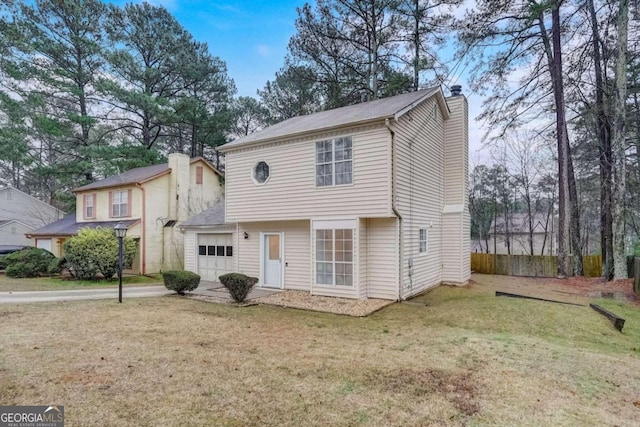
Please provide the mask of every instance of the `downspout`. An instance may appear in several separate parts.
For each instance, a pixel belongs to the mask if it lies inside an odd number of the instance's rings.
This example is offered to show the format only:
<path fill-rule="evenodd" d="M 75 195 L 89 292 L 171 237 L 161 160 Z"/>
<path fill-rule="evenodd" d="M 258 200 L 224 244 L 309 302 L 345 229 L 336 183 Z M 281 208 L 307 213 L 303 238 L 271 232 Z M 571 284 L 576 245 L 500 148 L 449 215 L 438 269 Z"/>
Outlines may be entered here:
<path fill-rule="evenodd" d="M 396 164 L 396 157 L 395 132 L 392 130 L 389 119 L 385 119 L 385 125 L 389 132 L 391 140 L 391 207 L 394 214 L 399 220 L 398 235 L 398 240 L 399 244 L 398 251 L 398 277 L 399 283 L 397 295 L 397 300 L 401 301 L 403 297 L 402 293 L 403 283 L 403 269 L 402 271 L 403 261 L 402 251 L 403 245 L 403 232 L 402 234 L 403 219 L 396 206 L 396 185 L 397 181 L 396 174 L 397 169 Z"/>
<path fill-rule="evenodd" d="M 141 274 L 144 275 L 146 274 L 146 195 L 144 187 L 140 184 L 136 182 L 136 187 L 140 189 L 142 193 L 142 204 L 141 227 L 141 237 L 140 241 L 141 257 L 142 264 L 141 269 Z"/>

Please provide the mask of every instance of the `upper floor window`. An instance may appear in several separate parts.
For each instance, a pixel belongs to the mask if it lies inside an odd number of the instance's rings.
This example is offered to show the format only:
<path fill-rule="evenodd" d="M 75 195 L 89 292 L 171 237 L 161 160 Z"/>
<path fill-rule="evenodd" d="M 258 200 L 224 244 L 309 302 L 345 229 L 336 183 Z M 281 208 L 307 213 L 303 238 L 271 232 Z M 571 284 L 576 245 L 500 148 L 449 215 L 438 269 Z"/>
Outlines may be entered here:
<path fill-rule="evenodd" d="M 111 217 L 125 217 L 131 215 L 130 207 L 131 197 L 131 190 L 118 190 L 110 192 L 111 206 Z"/>
<path fill-rule="evenodd" d="M 95 194 L 87 194 L 85 195 L 84 196 L 84 218 L 87 219 L 91 219 L 95 218 Z"/>
<path fill-rule="evenodd" d="M 203 167 L 201 166 L 196 166 L 195 173 L 196 171 L 196 184 L 202 184 L 203 182 Z"/>
<path fill-rule="evenodd" d="M 252 174 L 252 177 L 255 183 L 264 184 L 268 179 L 270 175 L 270 167 L 265 161 L 261 161 L 255 164 Z"/>
<path fill-rule="evenodd" d="M 350 136 L 321 141 L 316 142 L 316 186 L 328 186 L 350 184 L 352 183 L 352 138 Z"/>

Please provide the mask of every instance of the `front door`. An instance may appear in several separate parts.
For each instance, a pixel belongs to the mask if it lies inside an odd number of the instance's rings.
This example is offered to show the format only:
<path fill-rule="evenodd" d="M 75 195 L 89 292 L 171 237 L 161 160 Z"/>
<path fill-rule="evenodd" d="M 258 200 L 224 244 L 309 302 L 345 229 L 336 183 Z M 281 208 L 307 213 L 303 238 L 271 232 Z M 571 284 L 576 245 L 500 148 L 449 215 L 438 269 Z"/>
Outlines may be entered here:
<path fill-rule="evenodd" d="M 282 237 L 281 233 L 264 233 L 263 236 L 262 248 L 263 258 L 263 270 L 262 285 L 268 287 L 282 288 Z"/>

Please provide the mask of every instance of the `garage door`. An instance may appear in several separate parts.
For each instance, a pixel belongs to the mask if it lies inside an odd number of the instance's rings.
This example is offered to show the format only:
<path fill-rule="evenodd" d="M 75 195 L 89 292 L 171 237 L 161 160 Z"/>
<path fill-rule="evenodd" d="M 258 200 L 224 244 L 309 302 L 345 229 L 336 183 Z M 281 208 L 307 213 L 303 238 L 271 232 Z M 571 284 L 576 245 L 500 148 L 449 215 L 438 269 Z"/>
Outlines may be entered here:
<path fill-rule="evenodd" d="M 38 248 L 44 249 L 50 252 L 51 252 L 52 244 L 51 239 L 37 239 L 36 246 Z"/>
<path fill-rule="evenodd" d="M 198 234 L 198 273 L 204 281 L 219 281 L 218 276 L 233 272 L 233 253 L 232 234 Z"/>

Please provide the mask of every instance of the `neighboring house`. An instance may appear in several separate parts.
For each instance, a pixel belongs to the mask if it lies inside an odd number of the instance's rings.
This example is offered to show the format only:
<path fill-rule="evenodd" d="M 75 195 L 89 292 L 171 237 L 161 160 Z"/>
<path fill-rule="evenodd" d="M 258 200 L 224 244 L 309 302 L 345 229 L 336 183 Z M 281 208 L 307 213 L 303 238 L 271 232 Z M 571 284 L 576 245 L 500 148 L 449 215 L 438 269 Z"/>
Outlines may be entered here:
<path fill-rule="evenodd" d="M 185 268 L 213 280 L 219 272 L 232 270 L 260 278 L 257 286 L 308 291 L 312 294 L 353 298 L 405 299 L 441 283 L 465 284 L 470 276 L 470 234 L 467 200 L 468 152 L 468 110 L 466 98 L 458 94 L 446 99 L 438 87 L 290 119 L 222 146 L 219 150 L 226 154 L 225 217 L 219 213 L 210 223 L 203 217 L 188 220 L 185 229 Z"/>
<path fill-rule="evenodd" d="M 13 187 L 7 186 L 0 189 L 0 246 L 29 246 L 35 244 L 25 234 L 45 225 L 58 220 L 63 217 L 64 213 L 58 209 L 27 194 Z"/>
<path fill-rule="evenodd" d="M 76 234 L 80 228 L 112 227 L 121 221 L 128 226 L 127 235 L 135 239 L 138 246 L 138 253 L 131 269 L 137 273 L 146 274 L 163 270 L 183 268 L 184 236 L 177 227 L 190 216 L 200 213 L 222 198 L 224 190 L 220 173 L 202 158 L 189 159 L 186 155 L 176 153 L 168 155 L 168 163 L 133 169 L 75 189 L 76 201 L 76 213 L 29 234 L 39 242 L 50 241 L 52 252 L 57 256 L 62 255 L 62 245 L 67 238 Z"/>
<path fill-rule="evenodd" d="M 491 223 L 489 237 L 485 240 L 479 241 L 475 240 L 472 244 L 472 252 L 520 255 L 557 255 L 557 217 L 554 222 L 544 214 L 535 212 L 532 216 L 533 254 L 530 253 L 529 213 L 514 213 L 509 216 L 508 228 L 504 217 L 499 217 Z"/>

